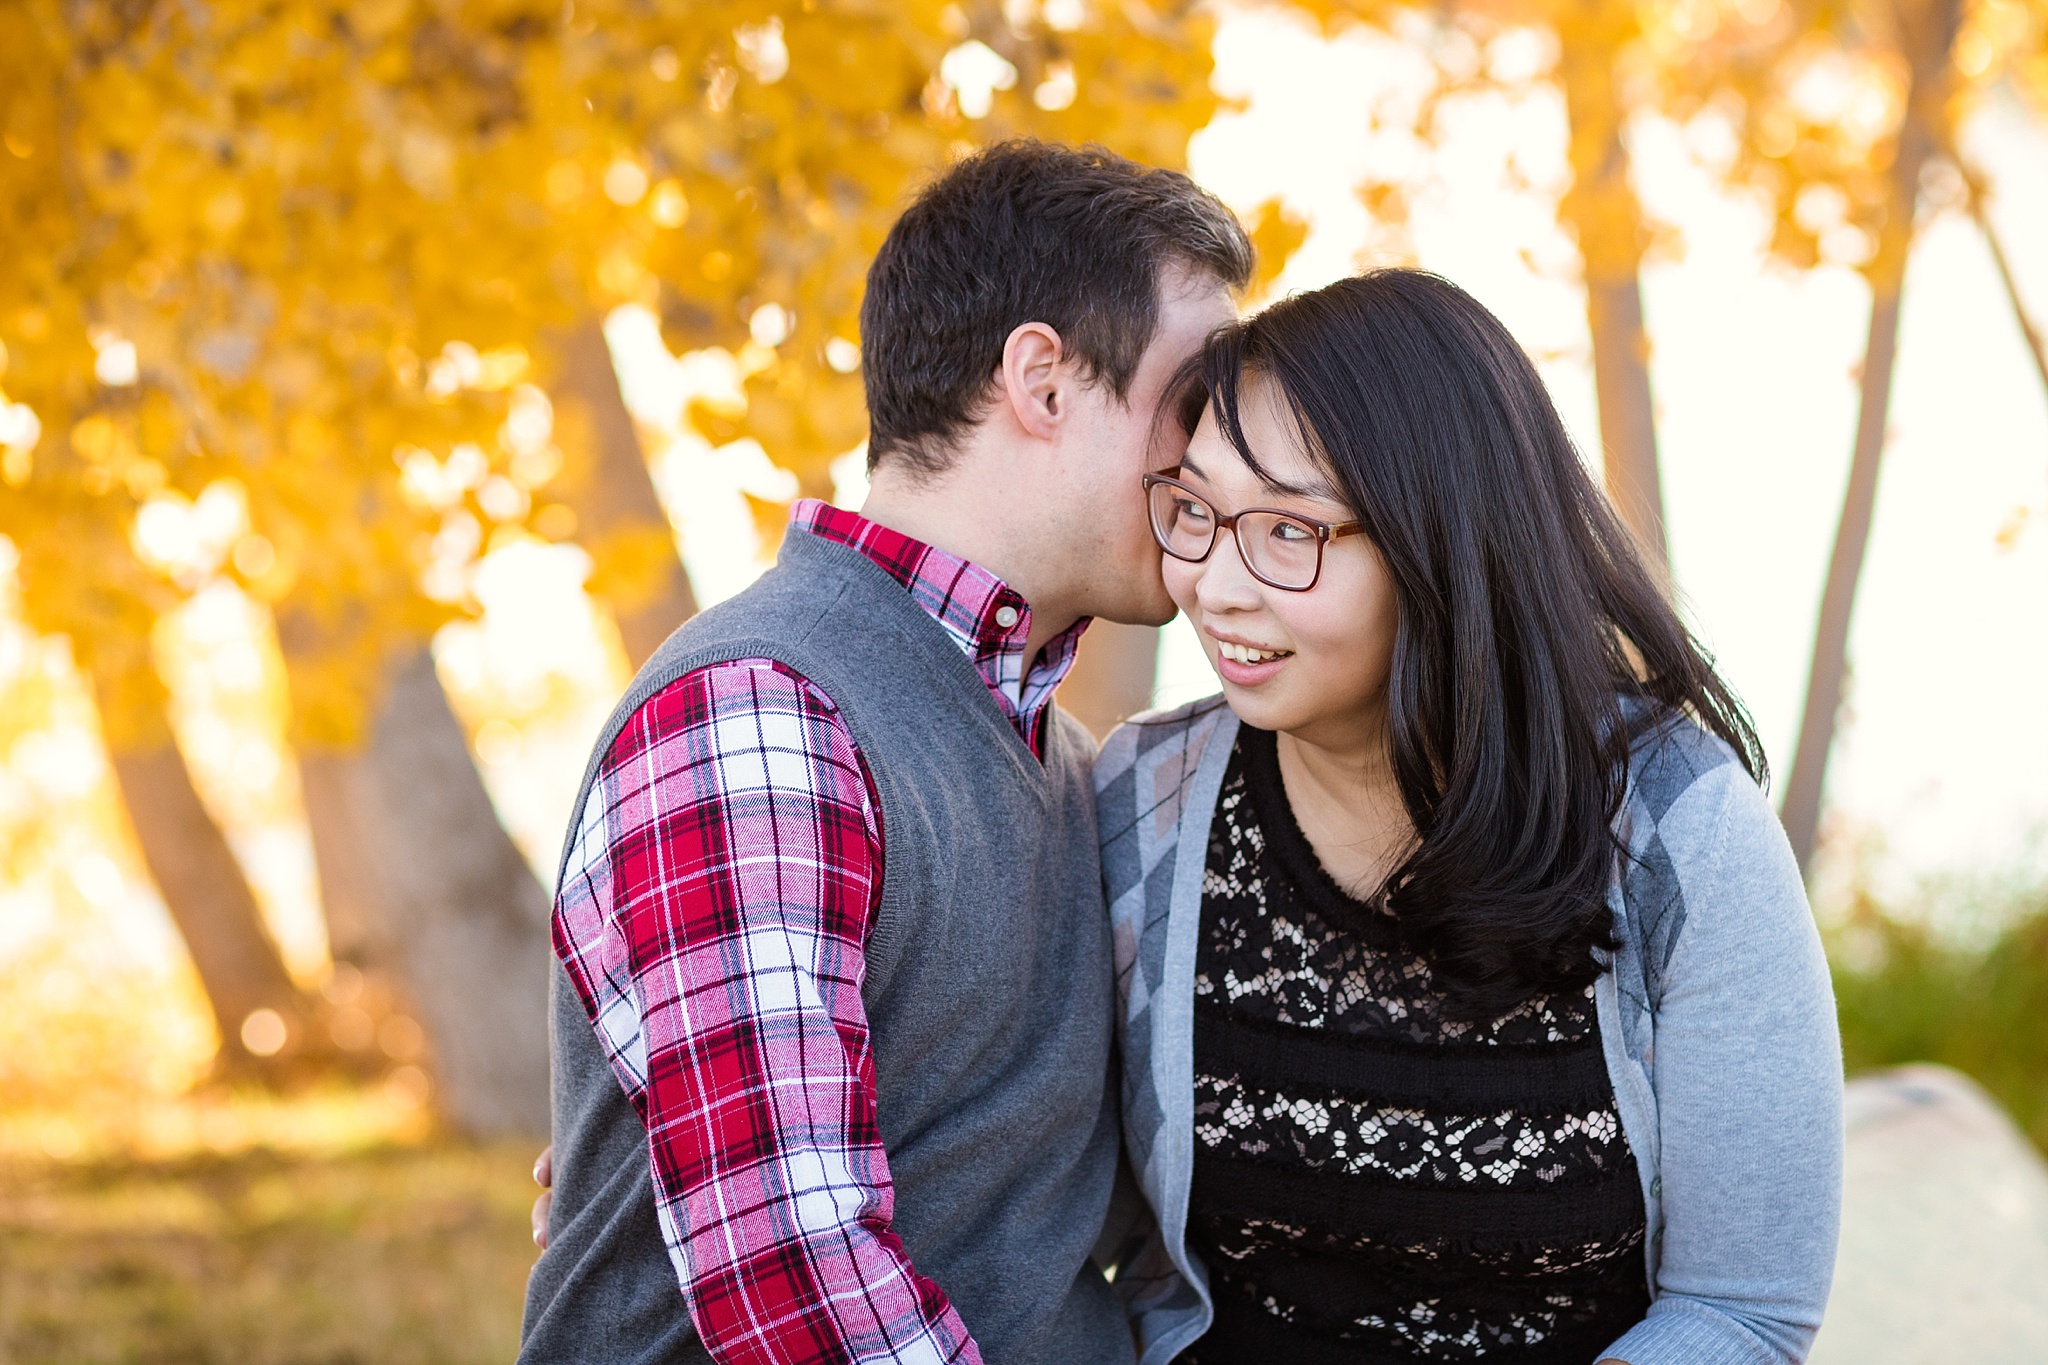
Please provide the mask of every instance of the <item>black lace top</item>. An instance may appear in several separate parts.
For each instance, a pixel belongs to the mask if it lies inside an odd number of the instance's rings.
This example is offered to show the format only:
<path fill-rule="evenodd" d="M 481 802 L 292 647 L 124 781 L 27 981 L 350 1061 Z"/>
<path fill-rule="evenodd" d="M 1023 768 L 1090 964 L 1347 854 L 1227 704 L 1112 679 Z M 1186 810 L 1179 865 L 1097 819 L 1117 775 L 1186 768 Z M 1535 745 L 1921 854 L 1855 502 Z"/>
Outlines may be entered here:
<path fill-rule="evenodd" d="M 1403 949 L 1391 914 L 1348 897 L 1321 867 L 1285 802 L 1272 733 L 1243 728 L 1227 772 L 1208 849 L 1195 986 L 1195 1166 L 1188 1239 L 1210 1270 L 1217 1320 L 1181 1360 L 1203 1364 L 1506 1360 L 1588 1365 L 1648 1309 L 1642 1246 L 1646 1222 L 1637 1176 L 1603 1060 L 1591 991 L 1532 999 L 1488 1024 L 1445 1019 L 1427 961 Z"/>

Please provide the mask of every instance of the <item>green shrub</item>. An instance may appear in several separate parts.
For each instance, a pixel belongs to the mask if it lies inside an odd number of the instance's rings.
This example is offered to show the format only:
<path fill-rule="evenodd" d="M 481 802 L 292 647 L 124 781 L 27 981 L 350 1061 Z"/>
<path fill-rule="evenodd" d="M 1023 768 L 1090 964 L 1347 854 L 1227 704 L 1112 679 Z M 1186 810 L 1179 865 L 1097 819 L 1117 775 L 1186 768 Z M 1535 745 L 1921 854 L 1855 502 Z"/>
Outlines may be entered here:
<path fill-rule="evenodd" d="M 1860 898 L 1843 925 L 1828 936 L 1848 1072 L 1915 1061 L 1931 1061 L 1956 1068 L 1983 1083 L 2039 1148 L 2048 1151 L 2048 896 L 2038 892 L 1985 949 L 1960 946 L 1920 925 L 1886 913 L 1866 897 Z"/>

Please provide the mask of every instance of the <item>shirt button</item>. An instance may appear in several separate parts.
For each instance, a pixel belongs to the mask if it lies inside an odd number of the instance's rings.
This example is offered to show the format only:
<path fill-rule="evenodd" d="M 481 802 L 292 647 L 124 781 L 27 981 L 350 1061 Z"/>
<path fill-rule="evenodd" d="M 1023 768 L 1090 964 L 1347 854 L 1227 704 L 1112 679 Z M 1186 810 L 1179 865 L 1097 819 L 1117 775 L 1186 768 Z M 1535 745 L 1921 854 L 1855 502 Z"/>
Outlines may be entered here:
<path fill-rule="evenodd" d="M 1004 629 L 1015 627 L 1019 619 L 1019 613 L 1014 606 L 1004 605 L 995 612 L 995 622 Z"/>

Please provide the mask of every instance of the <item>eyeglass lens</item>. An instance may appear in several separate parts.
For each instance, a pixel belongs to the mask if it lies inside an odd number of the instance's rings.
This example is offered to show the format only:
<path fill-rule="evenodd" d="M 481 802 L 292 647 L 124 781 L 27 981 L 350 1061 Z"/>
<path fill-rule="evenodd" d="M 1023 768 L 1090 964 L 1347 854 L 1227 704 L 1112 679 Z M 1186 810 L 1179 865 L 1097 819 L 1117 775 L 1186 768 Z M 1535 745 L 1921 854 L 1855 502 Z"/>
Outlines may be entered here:
<path fill-rule="evenodd" d="M 1322 541 L 1310 525 L 1275 512 L 1255 511 L 1240 514 L 1233 525 L 1236 541 L 1250 571 L 1276 588 L 1304 590 L 1317 580 Z M 1217 515 L 1207 502 L 1184 489 L 1163 482 L 1152 485 L 1150 505 L 1155 536 L 1169 555 L 1196 563 L 1206 558 L 1213 548 L 1220 525 Z"/>

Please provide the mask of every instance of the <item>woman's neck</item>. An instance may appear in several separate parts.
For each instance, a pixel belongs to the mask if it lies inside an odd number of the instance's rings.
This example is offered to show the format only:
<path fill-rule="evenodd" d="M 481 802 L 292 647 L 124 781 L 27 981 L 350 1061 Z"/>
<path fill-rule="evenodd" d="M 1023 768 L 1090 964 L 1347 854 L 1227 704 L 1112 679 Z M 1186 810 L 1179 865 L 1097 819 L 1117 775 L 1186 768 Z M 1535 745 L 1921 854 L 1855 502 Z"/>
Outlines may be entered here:
<path fill-rule="evenodd" d="M 1321 731 L 1278 733 L 1276 748 L 1282 782 L 1295 820 L 1327 872 L 1348 893 L 1363 899 L 1376 891 L 1411 848 L 1414 833 L 1391 762 L 1385 726 L 1346 727 L 1342 736 Z"/>

